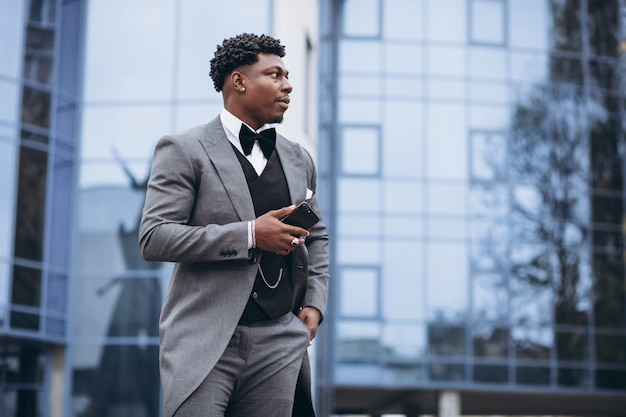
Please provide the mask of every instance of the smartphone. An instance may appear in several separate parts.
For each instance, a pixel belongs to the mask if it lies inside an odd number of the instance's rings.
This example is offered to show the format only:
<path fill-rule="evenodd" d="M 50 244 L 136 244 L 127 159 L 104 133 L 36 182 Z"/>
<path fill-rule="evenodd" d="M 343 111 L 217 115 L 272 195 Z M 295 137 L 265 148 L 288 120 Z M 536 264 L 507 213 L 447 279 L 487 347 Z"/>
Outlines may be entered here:
<path fill-rule="evenodd" d="M 317 215 L 306 201 L 298 204 L 298 205 L 291 213 L 281 219 L 284 223 L 300 227 L 308 230 L 320 220 L 319 216 Z"/>

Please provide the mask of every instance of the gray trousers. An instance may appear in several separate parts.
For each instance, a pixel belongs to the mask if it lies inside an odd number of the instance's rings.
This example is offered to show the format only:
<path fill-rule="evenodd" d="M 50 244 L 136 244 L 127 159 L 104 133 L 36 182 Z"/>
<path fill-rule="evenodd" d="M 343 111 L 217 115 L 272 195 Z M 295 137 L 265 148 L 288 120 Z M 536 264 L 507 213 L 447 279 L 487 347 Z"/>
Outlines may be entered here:
<path fill-rule="evenodd" d="M 202 383 L 185 401 L 177 411 L 174 417 L 291 417 L 296 384 L 303 358 L 307 349 L 310 336 L 309 328 L 295 315 L 289 313 L 279 318 L 252 325 L 238 326 L 221 358 Z"/>

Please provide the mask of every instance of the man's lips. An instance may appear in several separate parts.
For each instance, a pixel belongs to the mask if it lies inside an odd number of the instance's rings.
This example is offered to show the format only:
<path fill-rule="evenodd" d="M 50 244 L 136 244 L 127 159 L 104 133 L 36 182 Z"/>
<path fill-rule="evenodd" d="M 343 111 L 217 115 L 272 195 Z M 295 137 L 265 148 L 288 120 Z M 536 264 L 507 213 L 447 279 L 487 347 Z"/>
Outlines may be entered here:
<path fill-rule="evenodd" d="M 289 105 L 290 101 L 290 98 L 288 97 L 283 97 L 278 100 L 278 102 L 283 108 L 287 109 Z"/>

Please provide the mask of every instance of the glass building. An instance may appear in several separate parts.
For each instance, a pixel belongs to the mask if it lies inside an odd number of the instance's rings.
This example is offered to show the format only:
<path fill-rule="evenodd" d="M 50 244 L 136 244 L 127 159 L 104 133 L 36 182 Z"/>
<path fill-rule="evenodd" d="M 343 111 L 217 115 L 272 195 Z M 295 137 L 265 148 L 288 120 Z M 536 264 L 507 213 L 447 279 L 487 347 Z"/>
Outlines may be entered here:
<path fill-rule="evenodd" d="M 320 415 L 521 414 L 626 415 L 626 313 L 623 240 L 626 0 L 149 0 L 0 0 L 0 417 L 159 417 L 161 398 L 158 375 L 158 316 L 172 265 L 146 264 L 139 255 L 136 234 L 153 147 L 160 136 L 211 120 L 223 106 L 207 72 L 215 46 L 225 38 L 241 32 L 268 33 L 284 41 L 294 94 L 281 133 L 305 145 L 316 156 L 321 185 L 319 198 L 333 242 L 331 304 L 313 348 L 317 408 Z"/>
<path fill-rule="evenodd" d="M 625 2 L 584 0 L 328 0 L 322 2 L 321 34 L 322 46 L 320 128 L 320 156 L 328 197 L 331 230 L 334 238 L 332 324 L 326 325 L 325 358 L 329 358 L 318 374 L 323 409 L 340 414 L 496 414 L 624 415 L 626 411 L 626 318 L 623 235 L 624 194 Z"/>

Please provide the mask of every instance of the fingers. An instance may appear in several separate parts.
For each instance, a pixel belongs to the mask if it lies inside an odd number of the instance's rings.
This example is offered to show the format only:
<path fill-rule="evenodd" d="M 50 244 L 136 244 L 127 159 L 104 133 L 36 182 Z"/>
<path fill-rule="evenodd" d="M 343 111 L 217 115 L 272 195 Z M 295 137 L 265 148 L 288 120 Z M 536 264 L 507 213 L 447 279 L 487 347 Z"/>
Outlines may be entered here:
<path fill-rule="evenodd" d="M 289 253 L 305 243 L 304 237 L 310 235 L 307 230 L 300 227 L 287 224 L 279 220 L 284 217 L 296 207 L 292 205 L 275 210 L 272 210 L 258 217 L 255 223 L 255 235 L 256 247 L 265 250 L 271 251 L 281 255 L 288 255 Z"/>
<path fill-rule="evenodd" d="M 277 252 L 277 253 L 282 255 L 286 255 L 293 251 L 299 246 L 303 244 L 304 244 L 305 239 L 303 237 L 299 237 L 291 235 L 289 235 L 290 238 L 289 242 L 289 246 L 281 248 L 283 249 Z"/>
<path fill-rule="evenodd" d="M 268 213 L 272 213 L 273 217 L 275 217 L 278 219 L 280 219 L 286 216 L 294 210 L 296 206 L 295 205 L 291 205 L 289 206 L 283 207 L 279 209 L 268 212 Z"/>

